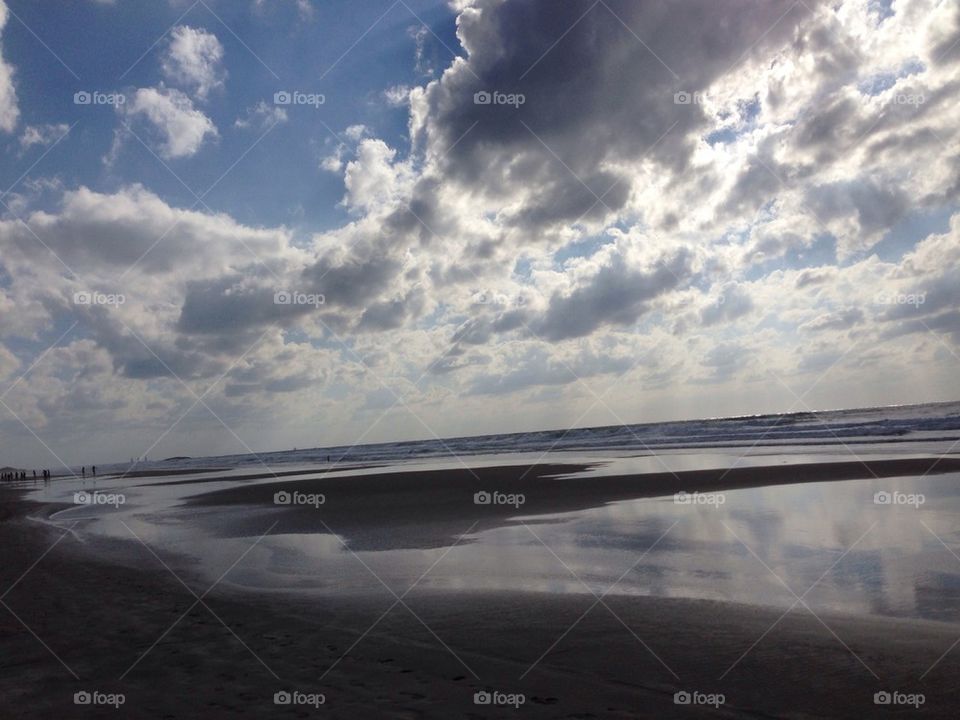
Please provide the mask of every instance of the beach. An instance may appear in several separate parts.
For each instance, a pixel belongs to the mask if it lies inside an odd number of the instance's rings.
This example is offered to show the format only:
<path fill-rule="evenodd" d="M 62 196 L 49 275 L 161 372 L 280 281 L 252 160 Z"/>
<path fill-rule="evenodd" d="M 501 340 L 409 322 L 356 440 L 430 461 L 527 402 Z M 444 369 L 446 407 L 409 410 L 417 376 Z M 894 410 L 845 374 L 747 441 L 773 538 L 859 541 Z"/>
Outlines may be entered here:
<path fill-rule="evenodd" d="M 874 693 L 899 693 L 903 703 L 881 708 L 891 716 L 952 717 L 960 692 L 952 680 L 959 660 L 946 653 L 960 633 L 955 613 L 921 617 L 893 612 L 843 613 L 797 588 L 779 606 L 704 597 L 650 585 L 638 563 L 678 542 L 668 532 L 648 538 L 639 519 L 629 521 L 643 537 L 618 570 L 596 583 L 561 542 L 536 556 L 536 563 L 553 562 L 551 581 L 570 570 L 570 584 L 542 587 L 523 569 L 530 590 L 499 584 L 501 575 L 455 560 L 485 547 L 481 538 L 516 528 L 542 540 L 571 517 L 647 502 L 676 504 L 675 492 L 736 503 L 737 493 L 844 487 L 912 476 L 952 485 L 960 459 L 947 457 L 830 462 L 625 475 L 596 473 L 591 462 L 505 463 L 420 471 L 364 466 L 337 472 L 237 473 L 226 479 L 214 472 L 100 480 L 90 492 L 108 493 L 124 484 L 134 504 L 137 489 L 178 493 L 177 513 L 152 521 L 172 535 L 185 516 L 209 531 L 194 554 L 173 551 L 127 516 L 128 536 L 87 530 L 111 516 L 78 516 L 70 503 L 41 501 L 27 490 L 4 489 L 0 542 L 9 549 L 0 580 L 5 587 L 1 694 L 13 717 L 281 717 L 395 718 L 504 717 L 863 717 L 878 712 Z M 323 553 L 314 558 L 330 577 L 315 586 L 298 576 L 277 574 L 280 566 L 310 567 L 309 559 L 280 559 L 286 545 L 269 545 L 279 538 L 335 537 L 342 566 Z M 523 506 L 475 503 L 475 492 L 524 495 Z M 123 697 L 122 707 L 74 705 L 77 692 L 101 693 L 101 701 Z M 701 532 L 715 508 L 682 505 L 680 511 L 694 513 L 687 526 Z M 277 492 L 324 499 L 318 504 L 275 504 Z M 219 538 L 236 550 L 216 556 L 213 570 L 203 559 Z M 743 563 L 768 553 L 745 545 L 736 554 Z M 936 601 L 949 608 L 956 598 L 948 587 Z M 292 704 L 277 704 L 277 694 L 286 692 Z M 423 562 L 408 569 L 407 552 Z"/>
<path fill-rule="evenodd" d="M 302 718 L 449 720 L 960 718 L 960 100 L 960 0 L 75 0 L 0 0 L 0 422 L 0 720 Z"/>

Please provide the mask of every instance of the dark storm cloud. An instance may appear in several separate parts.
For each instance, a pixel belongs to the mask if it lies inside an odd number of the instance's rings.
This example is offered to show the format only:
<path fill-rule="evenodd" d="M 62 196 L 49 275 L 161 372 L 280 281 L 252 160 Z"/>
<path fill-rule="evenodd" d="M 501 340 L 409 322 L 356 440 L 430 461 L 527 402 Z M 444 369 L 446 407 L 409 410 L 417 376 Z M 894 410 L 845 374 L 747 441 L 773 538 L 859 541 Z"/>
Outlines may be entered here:
<path fill-rule="evenodd" d="M 291 292 L 286 288 L 262 287 L 243 287 L 241 276 L 227 276 L 214 279 L 188 283 L 185 296 L 176 328 L 180 332 L 190 334 L 228 334 L 274 323 L 289 323 L 304 315 L 316 311 L 317 305 L 278 302 L 278 294 Z"/>
<path fill-rule="evenodd" d="M 325 256 L 302 272 L 303 284 L 307 291 L 323 294 L 329 305 L 356 308 L 366 306 L 389 288 L 393 280 L 399 275 L 402 268 L 400 261 L 389 255 L 386 251 L 375 250 L 371 252 L 357 251 L 352 255 L 342 259 Z"/>
<path fill-rule="evenodd" d="M 859 115 L 861 105 L 845 95 L 834 99 L 824 107 L 814 109 L 803 117 L 791 134 L 791 138 L 796 148 L 810 152 L 818 163 L 832 162 L 838 158 L 838 153 L 846 149 L 855 138 L 852 125 Z"/>
<path fill-rule="evenodd" d="M 623 207 L 629 195 L 630 179 L 608 168 L 611 163 L 635 160 L 647 154 L 665 169 L 677 173 L 686 169 L 700 129 L 706 126 L 706 117 L 697 103 L 676 104 L 673 97 L 678 91 L 699 92 L 740 61 L 786 39 L 810 11 L 786 0 L 742 0 L 720 3 L 709 0 L 689 0 L 685 2 L 614 0 L 603 5 L 549 0 L 506 3 L 488 0 L 465 12 L 460 19 L 460 38 L 470 54 L 466 63 L 454 66 L 426 91 L 426 134 L 447 175 L 469 188 L 483 188 L 485 192 L 506 197 L 518 190 L 535 190 L 511 220 L 524 228 L 574 220 L 585 212 L 596 217 Z M 483 91 L 523 94 L 526 102 L 519 106 L 474 103 L 474 94 Z"/>
<path fill-rule="evenodd" d="M 358 325 L 358 330 L 386 330 L 401 327 L 407 315 L 405 303 L 401 299 L 376 303 L 367 308 L 362 315 Z"/>
<path fill-rule="evenodd" d="M 682 248 L 672 255 L 646 268 L 633 268 L 621 254 L 613 255 L 609 264 L 603 266 L 585 283 L 566 294 L 556 293 L 550 298 L 549 307 L 542 317 L 535 319 L 531 326 L 535 334 L 548 340 L 555 341 L 585 336 L 604 325 L 628 325 L 636 321 L 647 309 L 648 301 L 687 282 L 691 276 L 692 256 L 688 250 Z"/>
<path fill-rule="evenodd" d="M 546 171 L 543 176 L 533 180 L 541 190 L 533 203 L 503 218 L 506 222 L 524 229 L 532 230 L 558 222 L 601 221 L 611 210 L 623 207 L 627 202 L 630 191 L 629 183 L 621 177 L 609 172 L 593 173 L 573 183 L 568 175 Z"/>
<path fill-rule="evenodd" d="M 784 186 L 807 177 L 812 173 L 808 166 L 777 161 L 776 152 L 783 139 L 775 133 L 762 141 L 756 151 L 747 158 L 724 202 L 722 209 L 726 217 L 732 219 L 752 215 L 772 198 L 782 191 Z"/>
<path fill-rule="evenodd" d="M 415 288 L 401 298 L 374 303 L 365 310 L 357 325 L 357 329 L 361 331 L 381 331 L 401 327 L 408 318 L 418 316 L 422 310 L 425 300 L 425 295 L 421 288 Z"/>
<path fill-rule="evenodd" d="M 145 337 L 120 321 L 114 310 L 105 307 L 74 305 L 70 313 L 74 319 L 78 319 L 97 344 L 109 353 L 115 368 L 124 376 L 136 379 L 148 379 L 168 377 L 187 379 L 209 376 L 222 371 L 222 361 L 194 349 L 180 346 L 170 337 L 161 339 Z"/>
<path fill-rule="evenodd" d="M 905 215 L 911 205 L 910 200 L 900 188 L 893 186 L 883 186 L 868 180 L 860 180 L 852 182 L 832 183 L 814 187 L 807 193 L 807 201 L 821 220 L 826 221 L 851 215 L 856 215 L 861 231 L 866 234 L 872 234 L 890 228 Z"/>

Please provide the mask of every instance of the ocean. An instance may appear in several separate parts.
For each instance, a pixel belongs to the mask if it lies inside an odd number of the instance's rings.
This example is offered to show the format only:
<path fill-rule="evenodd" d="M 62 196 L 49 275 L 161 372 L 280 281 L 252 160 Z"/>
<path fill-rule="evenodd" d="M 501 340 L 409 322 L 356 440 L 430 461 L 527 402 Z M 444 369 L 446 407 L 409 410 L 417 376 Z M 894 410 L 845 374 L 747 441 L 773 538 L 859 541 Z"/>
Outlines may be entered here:
<path fill-rule="evenodd" d="M 165 469 L 189 469 L 202 467 L 239 468 L 250 466 L 269 467 L 334 463 L 389 463 L 410 460 L 491 455 L 589 451 L 644 452 L 656 450 L 798 446 L 836 446 L 840 449 L 866 444 L 927 442 L 948 443 L 960 441 L 960 401 L 813 412 L 801 412 L 569 429 L 562 429 L 413 441 L 325 447 L 193 458 L 173 458 L 136 462 L 136 470 Z M 104 472 L 121 472 L 129 468 L 126 463 L 100 466 Z"/>

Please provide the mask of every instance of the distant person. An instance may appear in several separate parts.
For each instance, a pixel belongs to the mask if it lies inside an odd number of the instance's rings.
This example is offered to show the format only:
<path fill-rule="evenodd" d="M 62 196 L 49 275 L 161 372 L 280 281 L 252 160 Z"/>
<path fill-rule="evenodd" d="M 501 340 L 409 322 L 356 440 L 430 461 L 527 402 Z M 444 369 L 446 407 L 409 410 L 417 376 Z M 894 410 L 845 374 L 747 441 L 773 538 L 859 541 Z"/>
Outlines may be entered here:
<path fill-rule="evenodd" d="M 82 468 L 82 476 L 84 477 L 86 476 L 85 467 L 84 465 Z"/>
<path fill-rule="evenodd" d="M 92 466 L 92 475 L 95 476 L 96 476 L 96 466 Z"/>

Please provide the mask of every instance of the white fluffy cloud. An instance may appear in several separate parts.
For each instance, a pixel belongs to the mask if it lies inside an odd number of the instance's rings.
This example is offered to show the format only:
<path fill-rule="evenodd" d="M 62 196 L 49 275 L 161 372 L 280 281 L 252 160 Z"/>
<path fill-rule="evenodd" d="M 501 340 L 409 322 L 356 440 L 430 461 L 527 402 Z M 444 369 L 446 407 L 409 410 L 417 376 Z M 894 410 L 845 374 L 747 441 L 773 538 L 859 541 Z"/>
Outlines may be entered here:
<path fill-rule="evenodd" d="M 159 152 L 164 158 L 183 158 L 195 155 L 208 137 L 213 138 L 218 136 L 217 130 L 211 119 L 194 107 L 189 97 L 178 89 L 162 88 L 142 88 L 137 90 L 130 101 L 118 107 L 118 111 L 130 119 L 144 118 L 160 136 Z"/>
<path fill-rule="evenodd" d="M 199 99 L 204 100 L 212 90 L 223 87 L 227 72 L 222 67 L 224 55 L 223 46 L 215 35 L 202 29 L 185 26 L 177 26 L 171 31 L 169 44 L 162 60 L 162 71 L 167 80 L 175 84 L 181 84 L 194 92 Z"/>
<path fill-rule="evenodd" d="M 345 182 L 347 193 L 344 201 L 347 206 L 355 210 L 373 210 L 396 202 L 398 195 L 408 188 L 413 175 L 408 167 L 400 163 L 395 163 L 396 151 L 380 140 L 369 139 L 361 142 L 357 150 L 357 158 L 346 165 Z"/>
<path fill-rule="evenodd" d="M 4 60 L 2 53 L 2 33 L 7 23 L 9 16 L 9 11 L 4 0 L 0 0 L 0 130 L 10 133 L 15 129 L 19 116 L 19 111 L 14 79 L 14 67 Z"/>

